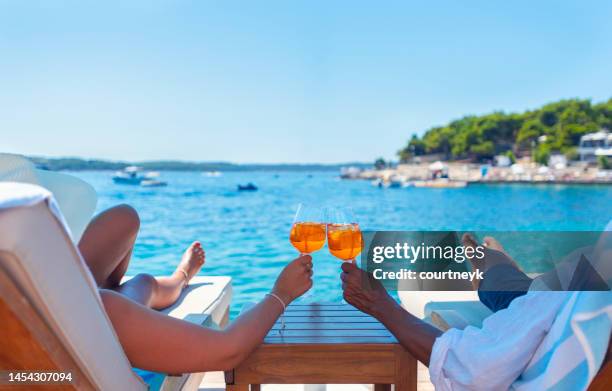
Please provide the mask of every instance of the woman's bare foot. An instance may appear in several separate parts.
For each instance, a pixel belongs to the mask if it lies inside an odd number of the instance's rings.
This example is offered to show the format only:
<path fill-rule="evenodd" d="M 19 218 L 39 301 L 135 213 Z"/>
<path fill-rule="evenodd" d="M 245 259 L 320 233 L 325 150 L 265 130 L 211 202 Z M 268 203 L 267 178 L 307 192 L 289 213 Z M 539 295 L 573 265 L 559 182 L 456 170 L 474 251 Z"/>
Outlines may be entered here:
<path fill-rule="evenodd" d="M 174 275 L 177 275 L 184 280 L 185 287 L 194 275 L 196 275 L 205 263 L 205 252 L 201 246 L 200 242 L 196 241 L 190 245 L 184 253 L 182 259 L 175 272 Z"/>

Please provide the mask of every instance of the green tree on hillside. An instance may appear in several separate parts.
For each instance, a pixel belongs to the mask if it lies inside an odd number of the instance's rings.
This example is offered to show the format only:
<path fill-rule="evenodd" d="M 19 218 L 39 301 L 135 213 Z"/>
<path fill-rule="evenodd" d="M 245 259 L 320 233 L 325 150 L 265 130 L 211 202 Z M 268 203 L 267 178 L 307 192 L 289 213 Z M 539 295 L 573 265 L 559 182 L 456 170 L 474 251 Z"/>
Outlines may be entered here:
<path fill-rule="evenodd" d="M 374 166 L 376 170 L 381 170 L 386 168 L 387 166 L 387 164 L 384 158 L 380 157 L 374 161 Z"/>
<path fill-rule="evenodd" d="M 567 99 L 547 104 L 538 109 L 519 113 L 496 112 L 480 116 L 468 116 L 452 121 L 446 125 L 429 128 L 420 139 L 413 135 L 406 146 L 397 153 L 403 161 L 414 155 L 440 153 L 447 159 L 471 159 L 477 161 L 491 158 L 495 155 L 510 152 L 532 151 L 534 158 L 542 162 L 547 161 L 552 152 L 560 152 L 575 156 L 575 148 L 582 135 L 603 128 L 612 128 L 612 100 L 593 105 L 589 100 Z M 539 142 L 541 136 L 546 136 L 543 142 Z"/>
<path fill-rule="evenodd" d="M 519 145 L 524 146 L 530 146 L 533 142 L 537 141 L 538 137 L 539 137 L 545 133 L 545 126 L 541 123 L 539 119 L 531 119 L 524 122 L 523 123 L 517 134 L 516 141 Z"/>
<path fill-rule="evenodd" d="M 425 142 L 419 138 L 416 134 L 412 134 L 412 135 L 406 147 L 397 152 L 401 162 L 407 162 L 412 158 L 416 156 L 420 156 L 426 154 L 426 149 Z"/>

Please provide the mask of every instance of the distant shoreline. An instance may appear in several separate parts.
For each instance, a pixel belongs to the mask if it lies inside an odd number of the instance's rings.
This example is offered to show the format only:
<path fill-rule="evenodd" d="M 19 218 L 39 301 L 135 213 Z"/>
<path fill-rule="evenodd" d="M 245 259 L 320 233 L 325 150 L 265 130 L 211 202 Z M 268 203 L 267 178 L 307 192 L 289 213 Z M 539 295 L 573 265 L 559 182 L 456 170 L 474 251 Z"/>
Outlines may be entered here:
<path fill-rule="evenodd" d="M 138 162 L 116 161 L 97 159 L 67 158 L 52 158 L 29 156 L 27 158 L 34 162 L 37 168 L 54 171 L 113 171 L 120 170 L 128 166 L 138 166 L 144 170 L 165 171 L 218 171 L 222 172 L 257 171 L 337 171 L 346 166 L 353 166 L 363 168 L 370 168 L 372 163 L 350 162 L 339 164 L 329 164 L 315 163 L 299 164 L 293 163 L 265 164 L 261 163 L 247 164 L 242 164 L 226 162 L 196 162 L 174 161 L 148 161 Z"/>

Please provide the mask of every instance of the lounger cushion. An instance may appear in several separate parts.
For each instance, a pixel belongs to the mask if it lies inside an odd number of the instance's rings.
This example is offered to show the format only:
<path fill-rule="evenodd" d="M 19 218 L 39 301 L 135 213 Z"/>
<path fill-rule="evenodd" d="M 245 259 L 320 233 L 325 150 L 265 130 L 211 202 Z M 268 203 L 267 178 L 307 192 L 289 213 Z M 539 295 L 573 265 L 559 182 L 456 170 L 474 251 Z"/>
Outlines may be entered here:
<path fill-rule="evenodd" d="M 177 302 L 170 307 L 162 311 L 172 317 L 189 320 L 189 316 L 203 315 L 205 320 L 203 324 L 207 326 L 219 326 L 229 307 L 232 295 L 231 277 L 223 276 L 194 276 Z"/>
<path fill-rule="evenodd" d="M 431 319 L 432 323 L 442 330 L 445 331 L 451 328 L 463 329 L 469 326 L 482 327 L 482 322 L 493 313 L 479 301 L 453 301 L 451 302 L 430 302 L 425 307 L 425 315 Z"/>
<path fill-rule="evenodd" d="M 425 310 L 426 305 L 431 302 L 445 302 L 468 301 L 478 301 L 478 293 L 472 290 L 456 291 L 411 291 L 399 290 L 398 294 L 402 307 L 415 316 L 422 319 L 426 317 Z"/>
<path fill-rule="evenodd" d="M 133 390 L 146 389 L 140 378 L 133 372 L 105 312 L 92 276 L 64 227 L 50 193 L 41 187 L 27 184 L 0 183 L 0 265 L 17 284 L 86 374 L 97 388 L 107 390 Z"/>
<path fill-rule="evenodd" d="M 218 326 L 221 322 L 230 304 L 232 296 L 232 292 L 231 277 L 225 276 L 194 276 L 177 301 L 171 306 L 161 311 L 166 314 L 175 318 L 183 319 L 208 326 Z M 134 277 L 132 276 L 125 276 L 121 282 L 125 282 Z"/>

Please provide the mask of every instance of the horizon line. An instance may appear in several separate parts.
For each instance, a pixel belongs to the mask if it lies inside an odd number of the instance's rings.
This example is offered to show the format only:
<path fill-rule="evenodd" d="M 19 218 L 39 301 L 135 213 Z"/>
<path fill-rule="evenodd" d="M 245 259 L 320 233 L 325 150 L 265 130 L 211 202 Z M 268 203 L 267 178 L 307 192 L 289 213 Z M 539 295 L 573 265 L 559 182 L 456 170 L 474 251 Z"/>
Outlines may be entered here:
<path fill-rule="evenodd" d="M 108 158 L 85 157 L 77 156 L 45 156 L 35 155 L 17 154 L 32 160 L 79 160 L 84 162 L 91 161 L 115 164 L 129 164 L 136 165 L 146 163 L 169 163 L 192 164 L 215 164 L 241 166 L 251 166 L 255 165 L 264 166 L 277 166 L 281 165 L 290 166 L 313 166 L 311 165 L 328 166 L 355 165 L 372 165 L 374 162 L 364 161 L 325 162 L 242 162 L 215 160 L 208 161 L 204 160 L 198 161 L 194 160 L 172 159 L 157 159 L 135 160 L 120 160 Z M 388 160 L 388 162 L 397 162 L 394 160 Z"/>

